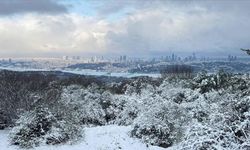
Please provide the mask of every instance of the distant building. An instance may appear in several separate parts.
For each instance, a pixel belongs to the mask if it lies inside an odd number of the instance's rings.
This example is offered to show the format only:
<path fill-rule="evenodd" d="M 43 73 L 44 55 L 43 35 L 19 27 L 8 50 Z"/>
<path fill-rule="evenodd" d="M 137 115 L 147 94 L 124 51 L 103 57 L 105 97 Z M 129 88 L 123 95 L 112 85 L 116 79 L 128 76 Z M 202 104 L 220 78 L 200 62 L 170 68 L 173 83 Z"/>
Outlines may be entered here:
<path fill-rule="evenodd" d="M 119 62 L 122 63 L 126 62 L 127 60 L 127 56 L 125 55 L 119 57 Z"/>
<path fill-rule="evenodd" d="M 93 64 L 94 60 L 94 57 L 91 57 L 91 61 Z"/>
<path fill-rule="evenodd" d="M 236 61 L 237 59 L 237 57 L 236 56 L 228 55 L 228 61 Z"/>
<path fill-rule="evenodd" d="M 67 56 L 63 56 L 63 60 L 68 60 L 70 58 Z"/>
<path fill-rule="evenodd" d="M 80 60 L 82 58 L 79 56 L 73 56 L 72 55 L 71 60 Z M 68 59 L 69 59 L 69 57 L 65 57 Z"/>
<path fill-rule="evenodd" d="M 123 62 L 126 62 L 127 60 L 127 58 L 125 54 L 123 57 Z"/>
<path fill-rule="evenodd" d="M 176 54 L 175 56 L 174 52 L 171 57 L 171 61 L 173 62 L 177 61 L 178 58 Z"/>
<path fill-rule="evenodd" d="M 122 58 L 123 60 L 122 56 L 120 56 L 119 61 L 120 62 L 122 62 Z"/>
<path fill-rule="evenodd" d="M 175 54 L 172 54 L 172 56 L 171 61 L 175 61 Z"/>
<path fill-rule="evenodd" d="M 181 61 L 181 57 L 178 57 L 178 61 Z"/>
<path fill-rule="evenodd" d="M 194 61 L 198 58 L 196 58 L 196 54 L 194 53 L 193 52 L 192 61 Z"/>
<path fill-rule="evenodd" d="M 97 63 L 98 61 L 98 59 L 95 55 L 93 58 L 92 56 L 90 62 L 93 63 Z"/>
<path fill-rule="evenodd" d="M 188 56 L 184 58 L 185 63 L 186 62 L 191 61 L 196 61 L 197 59 L 196 54 L 194 53 L 190 56 Z"/>

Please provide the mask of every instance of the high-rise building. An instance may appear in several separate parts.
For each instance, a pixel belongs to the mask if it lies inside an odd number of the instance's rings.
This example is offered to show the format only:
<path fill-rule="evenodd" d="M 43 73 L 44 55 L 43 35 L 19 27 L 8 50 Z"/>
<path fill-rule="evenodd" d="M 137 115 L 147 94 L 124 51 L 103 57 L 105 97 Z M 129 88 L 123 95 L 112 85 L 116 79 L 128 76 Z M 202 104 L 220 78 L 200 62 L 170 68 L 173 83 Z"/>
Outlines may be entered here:
<path fill-rule="evenodd" d="M 173 52 L 171 59 L 171 61 L 176 61 L 177 59 L 177 54 L 176 56 Z"/>
<path fill-rule="evenodd" d="M 197 54 L 193 53 L 192 59 L 194 62 L 197 58 L 196 59 L 196 55 Z"/>
<path fill-rule="evenodd" d="M 228 55 L 228 61 L 236 61 L 237 59 L 237 57 L 236 56 Z"/>
<path fill-rule="evenodd" d="M 122 62 L 123 57 L 121 56 L 120 55 L 119 62 Z"/>
<path fill-rule="evenodd" d="M 63 56 L 63 60 L 68 60 L 70 58 L 67 56 Z"/>
<path fill-rule="evenodd" d="M 122 62 L 126 62 L 127 57 L 125 56 L 127 55 L 124 55 L 122 60 L 124 61 Z"/>

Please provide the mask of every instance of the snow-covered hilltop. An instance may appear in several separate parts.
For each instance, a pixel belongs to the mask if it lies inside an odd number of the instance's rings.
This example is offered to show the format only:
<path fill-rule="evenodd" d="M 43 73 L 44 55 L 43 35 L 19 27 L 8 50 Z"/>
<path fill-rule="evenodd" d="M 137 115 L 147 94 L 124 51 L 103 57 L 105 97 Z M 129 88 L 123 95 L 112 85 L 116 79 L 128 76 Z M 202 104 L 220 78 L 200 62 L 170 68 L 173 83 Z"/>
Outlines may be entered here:
<path fill-rule="evenodd" d="M 0 122 L 1 126 L 7 130 L 0 132 L 3 139 L 0 144 L 8 149 L 20 148 L 51 149 L 70 149 L 77 150 L 83 148 L 96 150 L 101 149 L 122 149 L 126 150 L 135 149 L 167 149 L 180 150 L 203 149 L 227 149 L 225 150 L 237 149 L 248 150 L 250 147 L 249 139 L 250 135 L 250 78 L 248 74 L 242 75 L 237 75 L 228 73 L 221 71 L 215 74 L 200 73 L 195 77 L 179 77 L 156 78 L 144 77 L 115 79 L 107 78 L 106 79 L 88 76 L 65 76 L 54 74 L 16 72 L 0 71 L 0 87 L 1 105 Z"/>

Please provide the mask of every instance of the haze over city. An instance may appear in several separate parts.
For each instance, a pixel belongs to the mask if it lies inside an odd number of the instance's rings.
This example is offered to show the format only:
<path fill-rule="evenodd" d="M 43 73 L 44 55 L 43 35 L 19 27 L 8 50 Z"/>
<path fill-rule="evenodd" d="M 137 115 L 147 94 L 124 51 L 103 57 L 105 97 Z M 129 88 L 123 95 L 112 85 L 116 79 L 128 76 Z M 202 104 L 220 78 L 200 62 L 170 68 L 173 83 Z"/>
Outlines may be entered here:
<path fill-rule="evenodd" d="M 169 55 L 175 53 L 181 55 L 192 54 L 194 51 L 197 55 L 214 56 L 227 56 L 230 54 L 240 56 L 244 56 L 240 48 L 250 48 L 250 40 L 248 37 L 250 34 L 250 8 L 250 1 L 244 0 L 237 1 L 235 0 L 204 1 L 192 0 L 131 0 L 107 0 L 103 1 L 95 0 L 73 0 L 0 0 L 0 57 L 61 57 L 65 55 L 96 56 L 117 56 L 121 55 L 136 56 L 144 56 L 148 57 L 153 56 Z"/>

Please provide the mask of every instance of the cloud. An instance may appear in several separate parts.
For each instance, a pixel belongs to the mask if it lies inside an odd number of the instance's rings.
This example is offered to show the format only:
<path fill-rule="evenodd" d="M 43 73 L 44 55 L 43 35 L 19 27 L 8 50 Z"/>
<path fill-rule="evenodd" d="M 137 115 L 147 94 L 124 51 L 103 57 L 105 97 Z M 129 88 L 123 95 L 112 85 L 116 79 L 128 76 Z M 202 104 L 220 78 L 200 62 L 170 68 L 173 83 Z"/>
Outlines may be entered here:
<path fill-rule="evenodd" d="M 52 0 L 1 0 L 0 3 L 0 15 L 10 15 L 14 14 L 31 12 L 42 13 L 51 13 L 53 14 L 57 13 L 66 12 L 67 10 L 66 6 L 62 4 L 58 3 L 58 1 Z"/>
<path fill-rule="evenodd" d="M 0 45 L 0 52 L 1 56 L 47 56 L 78 55 L 119 55 L 126 54 L 134 56 L 138 56 L 167 55 L 173 52 L 178 53 L 189 53 L 196 52 L 200 54 L 222 55 L 235 54 L 241 54 L 239 48 L 246 48 L 250 47 L 250 30 L 249 26 L 250 22 L 249 14 L 250 10 L 245 6 L 250 6 L 250 3 L 243 1 L 238 3 L 221 1 L 212 6 L 212 3 L 195 1 L 188 1 L 185 3 L 166 1 L 154 1 L 152 3 L 140 1 L 123 1 L 126 6 L 115 6 L 125 9 L 134 7 L 129 14 L 123 14 L 120 19 L 110 21 L 104 17 L 92 16 L 84 16 L 78 13 L 47 14 L 33 13 L 26 13 L 21 16 L 15 17 L 4 17 L 0 18 Z M 116 9 L 106 8 L 106 14 L 109 15 L 113 13 L 117 13 Z"/>
<path fill-rule="evenodd" d="M 248 25 L 250 24 L 249 11 L 246 6 L 250 6 L 250 2 L 238 2 L 237 5 L 234 1 L 226 3 L 225 1 L 211 4 L 206 2 L 204 3 L 196 1 L 190 1 L 184 4 L 175 3 L 171 3 L 171 5 L 153 5 L 136 10 L 135 12 L 123 20 L 120 24 L 121 30 L 123 32 L 110 31 L 107 35 L 110 49 L 114 49 L 120 52 L 141 55 L 149 55 L 166 54 L 174 52 L 185 53 L 197 52 L 201 54 L 209 53 L 213 55 L 227 55 L 231 53 L 240 54 L 239 48 L 244 47 L 250 47 L 250 40 L 248 36 L 250 33 L 250 29 Z"/>
<path fill-rule="evenodd" d="M 99 21 L 91 18 L 85 17 L 80 16 L 75 14 L 53 15 L 44 15 L 28 14 L 18 18 L 0 18 L 0 35 L 2 35 L 0 38 L 0 54 L 3 56 L 37 56 L 41 55 L 54 56 L 61 56 L 67 54 L 74 54 L 101 53 L 104 49 L 103 35 L 107 29 L 105 22 Z"/>

